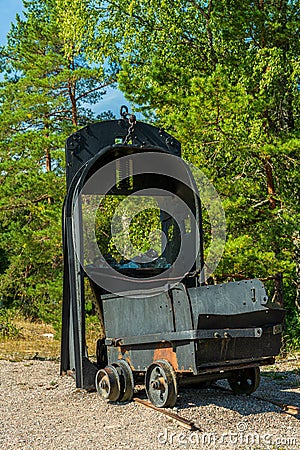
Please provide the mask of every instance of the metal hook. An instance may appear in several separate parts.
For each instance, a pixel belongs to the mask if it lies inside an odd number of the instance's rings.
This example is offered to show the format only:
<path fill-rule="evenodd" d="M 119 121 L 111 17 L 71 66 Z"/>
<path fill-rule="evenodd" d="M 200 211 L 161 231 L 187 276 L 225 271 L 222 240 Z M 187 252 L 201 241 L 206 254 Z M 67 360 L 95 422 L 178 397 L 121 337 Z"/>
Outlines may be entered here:
<path fill-rule="evenodd" d="M 126 119 L 128 114 L 129 114 L 129 111 L 127 106 L 126 105 L 122 105 L 120 109 L 120 116 L 124 119 Z"/>

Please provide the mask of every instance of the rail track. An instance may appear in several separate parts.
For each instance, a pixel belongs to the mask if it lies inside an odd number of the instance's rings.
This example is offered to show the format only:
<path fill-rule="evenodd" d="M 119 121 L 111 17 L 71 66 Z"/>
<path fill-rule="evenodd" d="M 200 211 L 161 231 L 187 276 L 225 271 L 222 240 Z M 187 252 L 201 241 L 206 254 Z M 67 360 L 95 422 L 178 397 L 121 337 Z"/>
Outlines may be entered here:
<path fill-rule="evenodd" d="M 274 400 L 263 397 L 258 395 L 250 394 L 237 394 L 230 390 L 222 386 L 212 384 L 210 388 L 221 391 L 228 395 L 237 396 L 245 399 L 246 402 L 250 397 L 264 402 L 272 404 L 280 408 L 283 413 L 291 415 L 298 420 L 300 419 L 300 407 L 293 405 L 288 404 Z M 177 413 L 171 412 L 168 410 L 154 406 L 152 403 L 147 400 L 142 399 L 138 397 L 134 397 L 133 400 L 137 403 L 143 406 L 154 410 L 170 418 L 179 425 L 190 431 L 203 431 L 200 427 L 194 423 L 194 421 L 186 419 L 181 416 Z"/>

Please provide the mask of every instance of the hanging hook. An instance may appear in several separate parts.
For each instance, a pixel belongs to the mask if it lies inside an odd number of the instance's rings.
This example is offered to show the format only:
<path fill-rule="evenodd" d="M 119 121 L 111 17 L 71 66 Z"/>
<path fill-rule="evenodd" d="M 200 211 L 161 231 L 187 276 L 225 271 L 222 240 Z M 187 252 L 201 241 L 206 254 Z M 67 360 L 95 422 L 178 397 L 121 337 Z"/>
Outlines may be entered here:
<path fill-rule="evenodd" d="M 128 107 L 126 105 L 122 105 L 120 109 L 120 116 L 124 119 L 126 119 L 129 113 Z"/>

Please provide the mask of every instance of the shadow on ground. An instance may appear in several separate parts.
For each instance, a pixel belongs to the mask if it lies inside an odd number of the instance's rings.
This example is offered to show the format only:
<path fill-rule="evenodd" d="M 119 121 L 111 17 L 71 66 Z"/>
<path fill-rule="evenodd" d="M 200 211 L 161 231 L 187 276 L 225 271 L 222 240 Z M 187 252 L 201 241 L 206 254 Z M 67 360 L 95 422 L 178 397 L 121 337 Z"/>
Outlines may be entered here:
<path fill-rule="evenodd" d="M 233 410 L 244 416 L 269 412 L 282 412 L 281 407 L 272 403 L 272 402 L 300 407 L 300 374 L 298 369 L 286 371 L 269 371 L 261 373 L 261 381 L 259 387 L 256 392 L 250 395 L 237 395 L 232 392 L 226 380 L 219 381 L 208 388 L 184 387 L 180 387 L 178 399 L 176 406 L 180 409 L 210 405 L 214 405 Z M 293 416 L 300 419 L 300 414 Z"/>

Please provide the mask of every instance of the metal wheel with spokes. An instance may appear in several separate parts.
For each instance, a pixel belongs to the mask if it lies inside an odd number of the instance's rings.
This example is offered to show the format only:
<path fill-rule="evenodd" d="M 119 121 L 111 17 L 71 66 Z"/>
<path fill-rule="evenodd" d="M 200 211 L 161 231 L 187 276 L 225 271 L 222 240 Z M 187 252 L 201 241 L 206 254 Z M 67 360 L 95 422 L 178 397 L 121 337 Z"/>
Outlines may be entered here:
<path fill-rule="evenodd" d="M 152 404 L 158 407 L 171 407 L 175 405 L 177 398 L 177 386 L 176 375 L 172 366 L 168 361 L 164 360 L 158 360 L 149 366 L 146 372 L 145 381 L 145 386 L 147 395 Z"/>
<path fill-rule="evenodd" d="M 123 402 L 129 401 L 132 399 L 134 391 L 134 383 L 133 374 L 131 368 L 128 363 L 124 360 L 120 360 L 117 362 L 112 364 L 117 370 L 119 374 L 121 390 L 120 388 L 120 395 L 118 399 L 118 401 Z"/>
<path fill-rule="evenodd" d="M 258 388 L 260 381 L 260 371 L 259 367 L 254 367 L 248 368 L 238 370 L 233 372 L 230 378 L 227 379 L 231 388 L 236 394 L 250 394 L 254 392 Z"/>
<path fill-rule="evenodd" d="M 103 369 L 101 369 L 97 372 L 95 380 L 95 384 L 98 394 L 104 399 L 113 401 L 117 401 L 120 396 L 121 392 L 121 386 L 119 374 L 116 368 L 112 365 L 108 365 Z"/>

